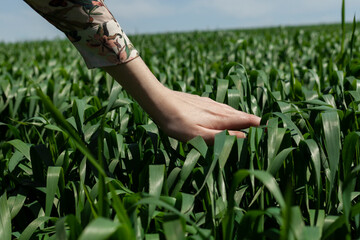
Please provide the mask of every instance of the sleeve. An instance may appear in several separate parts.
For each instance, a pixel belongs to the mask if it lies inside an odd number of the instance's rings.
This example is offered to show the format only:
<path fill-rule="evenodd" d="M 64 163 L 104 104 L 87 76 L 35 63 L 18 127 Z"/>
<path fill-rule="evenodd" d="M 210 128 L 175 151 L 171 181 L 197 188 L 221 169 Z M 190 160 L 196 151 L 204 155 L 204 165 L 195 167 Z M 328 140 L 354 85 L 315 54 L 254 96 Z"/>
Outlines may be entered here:
<path fill-rule="evenodd" d="M 130 61 L 140 55 L 132 44 L 120 26 L 104 3 L 104 0 L 27 0 L 23 0 L 37 12 L 57 28 L 62 31 L 77 49 L 84 59 L 88 68 L 92 68 L 110 66 L 121 64 Z"/>

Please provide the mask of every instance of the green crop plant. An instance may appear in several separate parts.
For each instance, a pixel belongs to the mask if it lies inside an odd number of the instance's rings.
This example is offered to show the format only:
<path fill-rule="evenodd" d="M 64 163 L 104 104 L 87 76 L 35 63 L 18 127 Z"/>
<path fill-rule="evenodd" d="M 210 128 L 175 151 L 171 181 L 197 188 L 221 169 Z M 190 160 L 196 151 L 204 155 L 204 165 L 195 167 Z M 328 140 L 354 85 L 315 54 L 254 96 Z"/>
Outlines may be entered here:
<path fill-rule="evenodd" d="M 266 239 L 360 239 L 360 187 L 358 183 L 360 167 L 360 48 L 355 18 L 353 24 L 292 27 L 262 29 L 140 35 L 130 37 L 148 66 L 163 84 L 172 89 L 209 97 L 243 111 L 262 116 L 262 126 L 246 129 L 247 139 L 236 139 L 225 131 L 217 135 L 213 146 L 207 146 L 202 138 L 198 137 L 184 144 L 165 135 L 131 97 L 111 78 L 100 70 L 87 70 L 79 55 L 66 40 L 0 44 L 0 239 Z"/>

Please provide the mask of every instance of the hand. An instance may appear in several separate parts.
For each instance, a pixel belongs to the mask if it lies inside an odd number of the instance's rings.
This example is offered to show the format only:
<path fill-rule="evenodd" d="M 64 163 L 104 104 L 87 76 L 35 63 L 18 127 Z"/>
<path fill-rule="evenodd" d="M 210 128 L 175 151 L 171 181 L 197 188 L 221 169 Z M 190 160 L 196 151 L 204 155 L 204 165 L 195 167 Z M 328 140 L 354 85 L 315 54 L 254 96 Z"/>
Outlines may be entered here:
<path fill-rule="evenodd" d="M 103 68 L 123 86 L 153 119 L 165 133 L 172 137 L 185 142 L 199 135 L 209 144 L 213 144 L 215 134 L 227 129 L 230 134 L 242 138 L 246 137 L 244 133 L 238 130 L 260 125 L 260 121 L 259 117 L 236 110 L 227 105 L 216 102 L 208 98 L 171 90 L 163 86 L 150 71 L 140 57 L 125 64 Z"/>
<path fill-rule="evenodd" d="M 234 135 L 240 138 L 245 138 L 246 136 L 244 132 L 238 131 L 253 126 L 260 126 L 260 119 L 259 117 L 239 111 L 225 104 L 218 103 L 209 98 L 171 90 L 167 89 L 163 94 L 165 100 L 153 117 L 154 120 L 165 133 L 172 137 L 185 142 L 197 136 L 203 137 L 207 144 L 213 144 L 215 135 L 216 134 L 226 129 L 229 130 L 230 135 Z"/>

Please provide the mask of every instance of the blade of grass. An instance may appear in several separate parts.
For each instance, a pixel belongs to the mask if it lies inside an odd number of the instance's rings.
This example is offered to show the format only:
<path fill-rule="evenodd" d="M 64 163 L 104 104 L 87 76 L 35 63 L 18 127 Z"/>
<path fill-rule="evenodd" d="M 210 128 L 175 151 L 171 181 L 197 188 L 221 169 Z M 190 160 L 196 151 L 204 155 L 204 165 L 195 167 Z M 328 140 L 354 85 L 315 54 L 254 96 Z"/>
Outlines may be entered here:
<path fill-rule="evenodd" d="M 10 210 L 8 204 L 7 196 L 6 191 L 0 198 L 0 238 L 4 240 L 10 240 L 12 239 L 11 234 L 12 233 L 11 218 Z"/>
<path fill-rule="evenodd" d="M 285 132 L 286 129 L 280 128 L 278 128 L 278 118 L 271 118 L 273 119 L 269 119 L 267 126 L 268 134 L 268 142 L 267 140 L 268 148 L 267 146 L 268 152 L 268 166 L 270 166 L 270 164 L 275 157 L 279 149 L 283 139 Z"/>
<path fill-rule="evenodd" d="M 354 162 L 356 158 L 356 150 L 359 149 L 360 133 L 360 132 L 350 132 L 345 138 L 343 145 L 342 157 L 343 161 L 343 172 L 345 179 L 350 173 L 350 172 L 352 164 L 357 165 L 356 161 Z"/>
<path fill-rule="evenodd" d="M 354 15 L 353 21 L 352 32 L 350 44 L 350 62 L 351 64 L 351 60 L 353 59 L 353 52 L 355 40 L 356 35 L 355 37 L 356 23 L 356 16 Z"/>
<path fill-rule="evenodd" d="M 206 185 L 208 180 L 213 172 L 217 163 L 223 147 L 225 142 L 226 136 L 226 131 L 224 131 L 215 135 L 214 146 L 214 152 L 213 159 L 207 173 L 202 185 L 201 186 L 195 195 L 195 197 L 199 194 Z"/>
<path fill-rule="evenodd" d="M 228 105 L 229 105 L 235 109 L 239 109 L 240 103 L 240 94 L 239 90 L 235 89 L 228 89 L 227 92 L 228 92 L 227 97 L 228 95 Z"/>
<path fill-rule="evenodd" d="M 62 168 L 60 167 L 50 167 L 49 166 L 47 175 L 46 194 L 46 201 L 45 212 L 45 216 L 50 216 L 51 212 L 53 207 L 56 190 L 58 189 L 58 185 L 61 172 L 62 172 Z"/>
<path fill-rule="evenodd" d="M 282 113 L 278 112 L 273 113 L 273 114 L 281 118 L 283 122 L 285 127 L 286 127 L 291 131 L 292 135 L 292 136 L 297 144 L 299 144 L 300 140 L 302 140 L 304 139 L 302 134 L 301 132 L 291 119 L 287 116 Z"/>
<path fill-rule="evenodd" d="M 149 194 L 155 197 L 160 197 L 163 186 L 164 180 L 165 165 L 150 165 L 149 168 Z M 148 222 L 149 224 L 153 216 L 155 210 L 155 206 L 150 204 L 149 209 L 149 213 Z"/>
<path fill-rule="evenodd" d="M 20 152 L 29 160 L 31 160 L 30 155 L 30 150 L 31 144 L 24 143 L 24 142 L 18 139 L 16 139 L 6 142 L 10 144 L 13 146 Z"/>
<path fill-rule="evenodd" d="M 305 144 L 307 148 L 310 153 L 310 163 L 311 163 L 315 173 L 316 185 L 317 201 L 316 208 L 315 221 L 317 221 L 318 213 L 321 203 L 321 191 L 322 187 L 321 180 L 321 166 L 320 151 L 318 146 L 316 142 L 312 139 L 308 139 L 306 140 L 301 142 L 300 145 L 301 147 L 305 147 L 304 144 Z"/>
<path fill-rule="evenodd" d="M 207 149 L 208 151 L 208 146 L 207 146 L 205 141 L 204 140 L 201 136 L 198 136 L 194 138 L 189 141 L 188 144 L 190 144 L 195 148 L 201 153 L 201 156 L 205 158 L 206 157 Z"/>
<path fill-rule="evenodd" d="M 41 216 L 32 221 L 25 229 L 21 234 L 19 238 L 19 240 L 27 240 L 31 239 L 32 236 L 36 230 L 37 229 L 42 225 L 48 221 L 52 220 L 55 221 L 56 219 L 57 218 L 53 218 L 45 216 Z"/>
<path fill-rule="evenodd" d="M 9 197 L 8 203 L 11 214 L 11 219 L 13 219 L 20 211 L 24 205 L 26 198 L 26 196 L 18 193 L 16 197 L 10 197 L 14 200 L 10 202 L 9 203 L 10 198 Z"/>
<path fill-rule="evenodd" d="M 163 223 L 164 233 L 167 240 L 185 240 L 185 234 L 183 225 L 180 219 L 176 219 L 178 220 L 168 221 Z"/>
<path fill-rule="evenodd" d="M 283 150 L 282 150 L 273 160 L 270 164 L 267 170 L 271 175 L 276 176 L 276 174 L 284 163 L 285 158 L 286 159 L 290 152 L 291 152 L 296 148 L 287 148 Z"/>
<path fill-rule="evenodd" d="M 192 149 L 186 158 L 183 166 L 180 173 L 180 177 L 177 182 L 172 192 L 171 196 L 175 197 L 181 189 L 186 180 L 190 175 L 194 168 L 200 156 L 200 154 L 196 149 Z"/>
<path fill-rule="evenodd" d="M 341 15 L 341 54 L 340 52 L 341 56 L 344 54 L 344 50 L 345 36 L 345 0 L 342 0 Z"/>
<path fill-rule="evenodd" d="M 226 94 L 228 87 L 229 81 L 225 79 L 218 79 L 217 81 L 217 85 L 216 100 L 217 102 L 224 103 L 226 95 Z"/>
<path fill-rule="evenodd" d="M 88 224 L 82 233 L 79 238 L 79 240 L 100 240 L 107 239 L 111 236 L 117 231 L 120 226 L 119 223 L 117 223 L 105 218 L 100 217 L 93 220 L 93 221 Z"/>
<path fill-rule="evenodd" d="M 328 193 L 328 198 L 330 201 L 330 196 L 334 188 L 334 182 L 337 171 L 338 171 L 341 145 L 340 140 L 340 122 L 336 111 L 330 111 L 322 114 L 323 129 L 325 137 L 325 147 L 327 151 L 328 158 L 330 170 L 330 189 Z"/>

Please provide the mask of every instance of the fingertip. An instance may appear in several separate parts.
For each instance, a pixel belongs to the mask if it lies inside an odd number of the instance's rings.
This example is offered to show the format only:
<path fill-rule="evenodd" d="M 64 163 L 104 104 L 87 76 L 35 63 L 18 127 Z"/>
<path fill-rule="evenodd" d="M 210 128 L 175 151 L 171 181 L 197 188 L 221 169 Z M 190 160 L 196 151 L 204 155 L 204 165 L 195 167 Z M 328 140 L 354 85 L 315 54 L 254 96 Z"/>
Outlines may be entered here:
<path fill-rule="evenodd" d="M 247 137 L 245 133 L 240 131 L 228 131 L 230 135 L 235 136 L 238 138 L 246 138 Z"/>
<path fill-rule="evenodd" d="M 250 117 L 250 120 L 249 125 L 252 126 L 256 127 L 261 125 L 261 118 L 255 115 L 250 115 L 249 119 Z"/>

